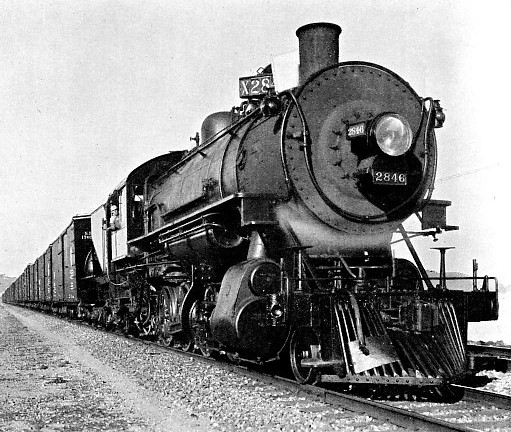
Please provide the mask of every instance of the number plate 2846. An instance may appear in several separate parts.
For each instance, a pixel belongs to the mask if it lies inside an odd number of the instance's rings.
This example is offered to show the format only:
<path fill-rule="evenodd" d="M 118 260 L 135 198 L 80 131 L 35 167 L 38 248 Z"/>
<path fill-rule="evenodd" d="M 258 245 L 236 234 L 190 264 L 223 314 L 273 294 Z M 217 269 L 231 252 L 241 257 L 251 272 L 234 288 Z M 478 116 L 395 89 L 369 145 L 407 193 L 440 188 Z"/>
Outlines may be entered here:
<path fill-rule="evenodd" d="M 372 174 L 373 184 L 392 185 L 407 185 L 407 174 L 398 172 L 391 171 L 373 170 Z"/>

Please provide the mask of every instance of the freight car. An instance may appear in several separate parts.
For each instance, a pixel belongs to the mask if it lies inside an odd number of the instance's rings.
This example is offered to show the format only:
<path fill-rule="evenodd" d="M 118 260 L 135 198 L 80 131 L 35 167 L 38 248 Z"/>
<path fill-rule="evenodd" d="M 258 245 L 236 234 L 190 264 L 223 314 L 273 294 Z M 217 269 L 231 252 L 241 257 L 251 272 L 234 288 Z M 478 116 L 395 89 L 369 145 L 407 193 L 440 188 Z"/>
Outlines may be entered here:
<path fill-rule="evenodd" d="M 73 317 L 78 316 L 80 302 L 85 301 L 90 305 L 92 295 L 96 291 L 92 283 L 85 278 L 85 260 L 92 247 L 92 243 L 90 235 L 90 216 L 86 215 L 74 216 L 66 228 L 34 263 L 28 265 L 22 275 L 8 288 L 4 294 L 3 300 L 8 303 L 14 303 L 36 309 L 44 310 Z"/>
<path fill-rule="evenodd" d="M 204 355 L 225 354 L 231 359 L 263 363 L 286 361 L 294 378 L 303 384 L 334 380 L 347 388 L 376 395 L 397 389 L 429 398 L 453 399 L 460 397 L 447 385 L 464 377 L 466 370 L 466 334 L 468 321 L 496 320 L 498 312 L 496 278 L 485 278 L 469 292 L 449 290 L 445 269 L 445 249 L 441 249 L 441 270 L 438 282 L 429 278 L 401 222 L 416 213 L 422 220 L 422 235 L 436 235 L 449 228 L 445 216 L 449 202 L 431 200 L 437 161 L 435 129 L 443 126 L 445 116 L 437 99 L 419 97 L 407 82 L 383 66 L 360 61 L 338 62 L 340 28 L 332 23 L 309 24 L 298 29 L 300 60 L 297 84 L 286 90 L 275 87 L 279 71 L 268 66 L 254 76 L 240 78 L 241 106 L 207 116 L 190 152 L 171 152 L 146 162 L 132 172 L 90 216 L 90 250 L 73 261 L 51 252 L 52 266 L 58 258 L 74 267 L 77 290 L 54 285 L 71 278 L 64 264 L 53 274 L 52 308 L 82 316 L 105 326 L 120 326 L 126 331 L 152 336 L 186 350 L 199 349 Z M 392 257 L 391 242 L 394 232 L 400 232 L 416 263 Z M 11 291 L 18 293 L 18 280 Z"/>

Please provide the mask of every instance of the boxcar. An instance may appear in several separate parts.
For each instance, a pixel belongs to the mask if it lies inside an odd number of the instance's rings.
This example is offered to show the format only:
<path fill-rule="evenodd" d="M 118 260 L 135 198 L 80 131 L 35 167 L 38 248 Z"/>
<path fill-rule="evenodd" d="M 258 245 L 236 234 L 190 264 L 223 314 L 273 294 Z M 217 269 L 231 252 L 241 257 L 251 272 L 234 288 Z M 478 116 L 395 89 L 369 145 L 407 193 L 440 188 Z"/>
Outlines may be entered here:
<path fill-rule="evenodd" d="M 90 221 L 90 215 L 83 215 L 73 217 L 72 221 L 64 231 L 57 238 L 51 245 L 46 253 L 52 271 L 50 275 L 46 275 L 46 285 L 52 284 L 51 300 L 52 308 L 57 311 L 63 312 L 72 311 L 76 311 L 83 295 L 87 295 L 87 291 L 86 282 L 82 280 L 84 276 L 84 269 L 86 257 L 91 248 Z"/>

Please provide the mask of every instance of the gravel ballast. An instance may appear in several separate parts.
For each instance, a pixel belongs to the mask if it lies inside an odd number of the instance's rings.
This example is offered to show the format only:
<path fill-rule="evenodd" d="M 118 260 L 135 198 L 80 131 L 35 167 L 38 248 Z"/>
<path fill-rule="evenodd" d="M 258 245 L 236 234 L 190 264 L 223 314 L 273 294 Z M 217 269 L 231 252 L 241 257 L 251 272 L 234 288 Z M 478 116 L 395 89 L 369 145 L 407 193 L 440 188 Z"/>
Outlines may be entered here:
<path fill-rule="evenodd" d="M 149 345 L 24 309 L 0 304 L 0 431 L 7 431 L 184 431 L 315 431 L 355 430 L 374 431 L 403 430 L 394 425 L 376 420 L 368 416 L 333 407 L 318 401 L 227 370 L 186 355 L 167 352 Z M 502 374 L 499 379 L 489 384 L 509 392 L 511 388 L 511 374 Z"/>
<path fill-rule="evenodd" d="M 355 430 L 382 431 L 403 430 L 396 426 L 367 416 L 334 407 L 315 400 L 229 371 L 188 356 L 164 352 L 151 346 L 24 309 L 0 304 L 0 321 L 2 352 L 0 359 L 0 382 L 7 385 L 7 391 L 0 394 L 0 431 L 40 430 L 45 431 L 199 431 L 315 431 Z"/>

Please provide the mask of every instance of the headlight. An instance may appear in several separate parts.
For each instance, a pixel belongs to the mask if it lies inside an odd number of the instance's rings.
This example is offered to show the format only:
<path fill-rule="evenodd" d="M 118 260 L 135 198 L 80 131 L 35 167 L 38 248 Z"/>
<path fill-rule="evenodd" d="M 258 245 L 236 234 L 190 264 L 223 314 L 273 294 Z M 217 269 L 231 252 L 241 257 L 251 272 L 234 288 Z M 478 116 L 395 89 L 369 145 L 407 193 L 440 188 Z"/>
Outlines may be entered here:
<path fill-rule="evenodd" d="M 384 114 L 374 119 L 371 130 L 372 135 L 380 149 L 386 154 L 392 156 L 399 156 L 408 151 L 411 146 L 413 138 L 411 127 L 405 118 L 397 114 Z"/>

